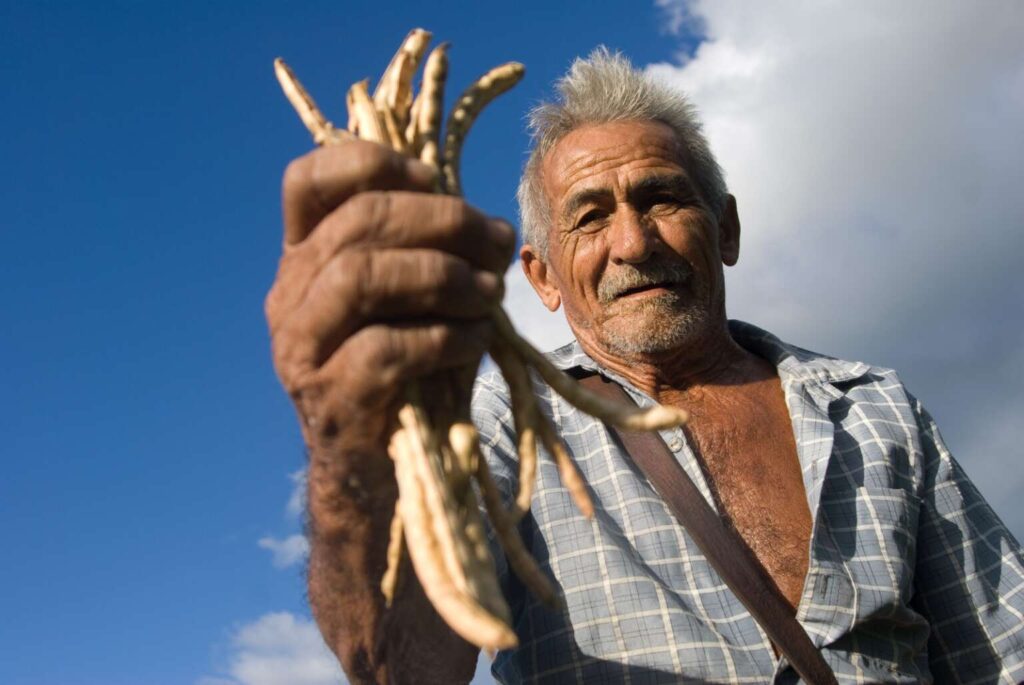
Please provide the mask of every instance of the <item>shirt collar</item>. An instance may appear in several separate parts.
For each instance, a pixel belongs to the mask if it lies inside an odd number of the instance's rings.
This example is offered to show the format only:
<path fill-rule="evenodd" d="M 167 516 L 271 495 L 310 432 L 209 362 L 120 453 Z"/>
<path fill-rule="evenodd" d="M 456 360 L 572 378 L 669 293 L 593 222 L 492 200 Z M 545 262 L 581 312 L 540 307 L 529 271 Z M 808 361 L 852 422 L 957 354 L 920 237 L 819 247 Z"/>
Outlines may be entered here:
<path fill-rule="evenodd" d="M 786 380 L 824 384 L 834 384 L 848 382 L 865 375 L 870 367 L 862 362 L 853 362 L 836 359 L 786 343 L 770 333 L 754 325 L 737 320 L 729 320 L 729 331 L 738 344 L 770 362 L 776 367 L 781 377 Z M 550 352 L 546 356 L 559 368 L 567 372 L 577 369 L 593 372 L 601 370 L 594 360 L 587 355 L 577 341 L 573 341 Z"/>

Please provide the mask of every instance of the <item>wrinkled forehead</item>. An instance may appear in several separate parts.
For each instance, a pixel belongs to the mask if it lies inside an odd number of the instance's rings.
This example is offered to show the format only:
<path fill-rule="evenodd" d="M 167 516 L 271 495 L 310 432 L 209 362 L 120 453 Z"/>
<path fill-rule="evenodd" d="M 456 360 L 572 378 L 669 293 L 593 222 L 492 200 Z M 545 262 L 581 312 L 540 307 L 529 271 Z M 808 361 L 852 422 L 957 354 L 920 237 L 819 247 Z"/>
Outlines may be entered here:
<path fill-rule="evenodd" d="M 668 125 L 652 121 L 623 121 L 581 127 L 564 136 L 545 156 L 541 168 L 546 198 L 554 216 L 559 214 L 563 204 L 578 193 L 602 190 L 610 192 L 627 190 L 629 185 L 640 182 L 648 176 L 668 174 L 686 176 L 686 155 L 673 130 Z"/>

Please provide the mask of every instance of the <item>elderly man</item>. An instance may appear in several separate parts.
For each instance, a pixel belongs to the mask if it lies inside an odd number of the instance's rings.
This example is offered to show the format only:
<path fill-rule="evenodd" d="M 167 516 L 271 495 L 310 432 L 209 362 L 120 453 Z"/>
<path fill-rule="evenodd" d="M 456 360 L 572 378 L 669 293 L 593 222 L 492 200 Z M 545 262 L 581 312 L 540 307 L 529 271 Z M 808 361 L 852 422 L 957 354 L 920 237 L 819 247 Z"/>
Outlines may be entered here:
<path fill-rule="evenodd" d="M 737 208 L 685 98 L 647 79 L 621 57 L 598 51 L 575 65 L 559 84 L 560 100 L 533 111 L 535 142 L 519 191 L 525 241 L 519 253 L 527 277 L 548 309 L 562 308 L 577 340 L 551 356 L 565 370 L 600 373 L 622 385 L 635 401 L 684 406 L 693 417 L 686 430 L 663 432 L 667 445 L 707 499 L 748 544 L 841 682 L 1016 682 L 1024 678 L 1024 562 L 1017 544 L 950 456 L 927 413 L 890 370 L 825 357 L 782 342 L 762 329 L 726 319 L 723 266 L 737 263 L 741 236 Z M 354 682 L 453 683 L 470 679 L 477 653 L 438 618 L 414 578 L 402 586 L 392 608 L 385 609 L 379 589 L 396 489 L 386 452 L 389 424 L 405 381 L 479 360 L 491 332 L 485 313 L 502 294 L 501 277 L 516 244 L 513 229 L 454 198 L 433 195 L 430 169 L 371 144 L 354 142 L 313 152 L 289 165 L 284 182 L 285 253 L 267 303 L 276 367 L 298 410 L 309 452 L 310 600 L 324 636 Z M 535 392 L 572 452 L 597 508 L 593 521 L 578 516 L 551 463 L 542 463 L 531 514 L 520 525 L 528 546 L 560 588 L 565 607 L 549 611 L 523 590 L 499 554 L 496 561 L 521 646 L 497 656 L 494 673 L 505 682 L 792 682 L 797 679 L 605 426 L 568 406 L 538 381 Z M 479 380 L 472 405 L 492 469 L 511 499 L 518 473 L 507 391 L 499 376 Z"/>

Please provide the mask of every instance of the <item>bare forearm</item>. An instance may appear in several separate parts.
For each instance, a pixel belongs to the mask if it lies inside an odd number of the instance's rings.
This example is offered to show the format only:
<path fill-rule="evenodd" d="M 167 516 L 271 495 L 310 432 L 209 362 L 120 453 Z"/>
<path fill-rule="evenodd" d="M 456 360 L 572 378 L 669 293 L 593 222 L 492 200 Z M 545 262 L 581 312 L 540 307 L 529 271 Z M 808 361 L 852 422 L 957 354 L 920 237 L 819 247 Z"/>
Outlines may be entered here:
<path fill-rule="evenodd" d="M 410 569 L 386 611 L 380 582 L 386 567 L 387 541 L 397 493 L 392 463 L 385 451 L 394 428 L 388 424 L 404 401 L 403 391 L 414 379 L 475 365 L 487 347 L 491 329 L 487 315 L 500 299 L 501 288 L 481 289 L 481 273 L 503 275 L 515 240 L 510 226 L 489 219 L 460 199 L 435 194 L 436 170 L 365 140 L 346 142 L 305 155 L 289 164 L 283 181 L 284 247 L 275 281 L 265 301 L 276 371 L 297 409 L 300 426 L 311 455 L 309 475 L 310 542 L 309 596 L 320 630 L 354 682 L 458 682 L 470 679 L 477 651 L 454 636 L 425 599 Z"/>
<path fill-rule="evenodd" d="M 389 526 L 397 492 L 390 470 L 390 462 L 385 455 L 362 455 L 355 458 L 327 459 L 314 455 L 310 461 L 309 496 L 311 550 L 309 568 L 309 598 L 321 632 L 353 683 L 467 683 L 473 673 L 477 650 L 452 632 L 428 602 L 409 564 L 404 563 L 392 608 L 385 608 L 379 585 L 385 569 Z"/>

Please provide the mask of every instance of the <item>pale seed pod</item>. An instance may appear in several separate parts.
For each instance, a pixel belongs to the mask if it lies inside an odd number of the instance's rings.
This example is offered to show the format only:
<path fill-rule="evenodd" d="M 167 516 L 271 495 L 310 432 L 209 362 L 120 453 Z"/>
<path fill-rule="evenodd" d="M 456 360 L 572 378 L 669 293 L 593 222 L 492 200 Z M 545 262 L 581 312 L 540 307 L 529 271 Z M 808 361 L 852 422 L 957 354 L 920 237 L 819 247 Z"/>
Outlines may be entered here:
<path fill-rule="evenodd" d="M 410 107 L 412 103 L 412 83 L 414 75 L 432 37 L 431 33 L 422 29 L 416 28 L 409 32 L 382 75 L 373 96 L 375 108 L 379 111 L 392 111 L 399 128 L 404 128 L 408 120 Z"/>
<path fill-rule="evenodd" d="M 557 593 L 551 583 L 538 566 L 524 545 L 511 514 L 504 508 L 499 490 L 491 475 L 485 459 L 480 458 L 477 478 L 488 515 L 511 568 L 533 595 L 550 608 L 557 609 L 560 605 Z"/>
<path fill-rule="evenodd" d="M 457 101 L 446 122 L 442 170 L 446 193 L 457 195 L 461 195 L 460 168 L 461 150 L 469 130 L 482 109 L 494 99 L 514 86 L 524 76 L 525 68 L 521 63 L 509 62 L 492 69 L 478 79 L 465 90 Z"/>
<path fill-rule="evenodd" d="M 345 132 L 337 129 L 326 118 L 319 109 L 314 101 L 285 62 L 280 57 L 274 60 L 275 74 L 284 93 L 313 137 L 315 144 L 324 145 L 338 142 L 348 136 Z"/>
<path fill-rule="evenodd" d="M 448 68 L 447 43 L 442 43 L 434 49 L 428 57 L 424 69 L 422 88 L 418 97 L 419 105 L 416 109 L 416 118 L 415 139 L 412 148 L 417 151 L 421 161 L 440 170 L 440 131 L 443 112 L 443 97 Z"/>
<path fill-rule="evenodd" d="M 518 489 L 512 514 L 518 521 L 529 509 L 535 487 L 537 468 L 537 423 L 539 419 L 536 402 L 527 370 L 522 361 L 499 335 L 493 342 L 490 353 L 508 384 L 514 424 L 518 438 L 517 443 L 517 450 L 519 457 L 519 468 Z"/>
<path fill-rule="evenodd" d="M 545 357 L 517 334 L 504 311 L 498 307 L 493 310 L 493 318 L 499 333 L 529 365 L 536 369 L 542 378 L 557 392 L 571 404 L 584 412 L 615 426 L 628 430 L 660 430 L 683 426 L 688 419 L 688 413 L 682 409 L 660 405 L 644 408 L 628 405 L 605 398 L 589 391 L 556 367 Z"/>
<path fill-rule="evenodd" d="M 362 139 L 387 145 L 391 142 L 383 123 L 368 94 L 368 81 L 364 80 L 355 84 L 349 89 L 347 101 L 351 100 L 351 116 L 355 119 L 358 136 Z"/>
<path fill-rule="evenodd" d="M 399 578 L 399 571 L 405 547 L 403 525 L 402 519 L 396 502 L 396 508 L 390 526 L 386 569 L 381 581 L 381 589 L 385 599 L 385 607 L 391 607 Z"/>

